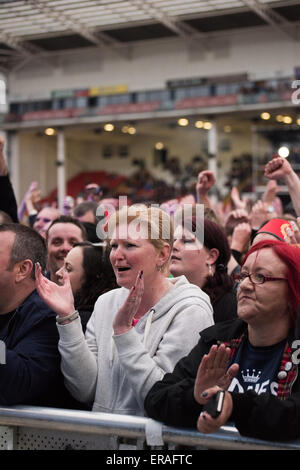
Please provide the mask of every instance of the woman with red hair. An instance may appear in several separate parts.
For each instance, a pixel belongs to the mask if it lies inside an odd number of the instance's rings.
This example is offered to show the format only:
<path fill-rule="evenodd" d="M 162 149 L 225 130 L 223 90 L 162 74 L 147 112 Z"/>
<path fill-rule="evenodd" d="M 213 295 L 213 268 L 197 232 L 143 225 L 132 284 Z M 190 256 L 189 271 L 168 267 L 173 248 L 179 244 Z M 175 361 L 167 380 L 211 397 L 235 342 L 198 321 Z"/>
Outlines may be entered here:
<path fill-rule="evenodd" d="M 174 426 L 197 427 L 200 432 L 207 433 L 214 432 L 229 420 L 233 422 L 241 434 L 262 439 L 277 440 L 295 439 L 300 437 L 300 381 L 298 370 L 300 359 L 300 341 L 295 340 L 295 325 L 298 306 L 300 302 L 300 247 L 275 240 L 265 240 L 254 245 L 245 256 L 238 279 L 239 285 L 237 294 L 238 306 L 238 319 L 219 323 L 201 332 L 201 339 L 189 355 L 178 362 L 173 372 L 154 385 L 146 397 L 145 408 L 150 417 Z M 224 391 L 224 399 L 222 411 L 217 417 L 212 417 L 203 407 L 220 389 Z"/>
<path fill-rule="evenodd" d="M 286 266 L 286 273 L 288 293 L 288 303 L 293 324 L 296 322 L 297 310 L 300 303 L 300 264 L 299 266 L 300 258 L 300 246 L 296 245 L 291 245 L 287 243 L 269 239 L 261 241 L 254 245 L 247 253 L 243 261 L 243 266 L 250 255 L 264 248 L 271 248 L 278 257 Z M 238 274 L 234 279 L 239 280 L 240 276 Z"/>

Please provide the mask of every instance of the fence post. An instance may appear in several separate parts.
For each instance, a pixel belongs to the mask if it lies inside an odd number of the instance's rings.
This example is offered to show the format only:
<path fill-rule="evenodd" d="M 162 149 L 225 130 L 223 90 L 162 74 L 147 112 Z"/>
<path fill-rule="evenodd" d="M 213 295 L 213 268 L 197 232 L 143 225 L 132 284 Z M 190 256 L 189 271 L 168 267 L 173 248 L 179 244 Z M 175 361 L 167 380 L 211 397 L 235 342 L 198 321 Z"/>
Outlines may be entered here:
<path fill-rule="evenodd" d="M 17 436 L 18 428 L 16 427 L 6 426 L 2 426 L 1 424 L 0 429 L 0 450 L 17 450 Z"/>

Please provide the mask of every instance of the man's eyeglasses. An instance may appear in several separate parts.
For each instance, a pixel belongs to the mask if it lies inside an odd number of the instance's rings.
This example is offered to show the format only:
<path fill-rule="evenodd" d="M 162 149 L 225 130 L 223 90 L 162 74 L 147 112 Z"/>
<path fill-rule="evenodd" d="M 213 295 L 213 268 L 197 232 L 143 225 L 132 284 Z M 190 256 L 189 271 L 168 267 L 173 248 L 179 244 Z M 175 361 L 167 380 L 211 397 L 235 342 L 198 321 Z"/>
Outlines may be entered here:
<path fill-rule="evenodd" d="M 265 282 L 272 281 L 278 281 L 283 280 L 287 281 L 287 279 L 286 278 L 276 277 L 266 276 L 260 273 L 252 273 L 243 272 L 239 273 L 234 273 L 233 275 L 233 279 L 237 282 L 241 282 L 245 280 L 248 276 L 253 285 L 254 284 L 264 284 Z"/>

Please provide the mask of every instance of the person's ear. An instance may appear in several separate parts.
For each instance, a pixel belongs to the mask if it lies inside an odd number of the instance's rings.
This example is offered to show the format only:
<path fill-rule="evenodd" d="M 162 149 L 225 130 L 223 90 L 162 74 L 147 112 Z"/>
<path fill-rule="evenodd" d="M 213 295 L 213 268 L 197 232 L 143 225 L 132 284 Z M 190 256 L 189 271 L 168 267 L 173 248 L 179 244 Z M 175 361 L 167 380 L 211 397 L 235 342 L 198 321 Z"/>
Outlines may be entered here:
<path fill-rule="evenodd" d="M 217 261 L 219 257 L 219 250 L 217 248 L 213 248 L 209 250 L 208 259 L 210 263 L 211 264 L 215 264 Z"/>
<path fill-rule="evenodd" d="M 164 243 L 164 246 L 160 249 L 157 260 L 157 266 L 159 266 L 161 267 L 165 265 L 169 259 L 171 252 L 171 248 L 169 244 L 168 243 Z"/>
<path fill-rule="evenodd" d="M 15 264 L 14 269 L 15 275 L 15 279 L 16 283 L 22 282 L 25 279 L 31 276 L 31 273 L 33 268 L 33 264 L 31 260 L 29 259 L 25 259 L 20 262 Z"/>

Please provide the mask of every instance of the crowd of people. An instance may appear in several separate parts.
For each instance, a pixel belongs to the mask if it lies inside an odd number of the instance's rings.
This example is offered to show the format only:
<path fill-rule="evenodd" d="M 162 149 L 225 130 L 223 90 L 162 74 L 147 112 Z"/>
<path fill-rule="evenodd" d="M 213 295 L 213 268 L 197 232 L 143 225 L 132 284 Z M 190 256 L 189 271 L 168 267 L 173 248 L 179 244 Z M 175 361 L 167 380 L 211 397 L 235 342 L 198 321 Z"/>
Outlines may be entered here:
<path fill-rule="evenodd" d="M 195 428 L 204 433 L 214 432 L 230 420 L 242 435 L 272 440 L 300 438 L 299 318 L 300 288 L 300 180 L 286 159 L 275 156 L 265 165 L 266 191 L 258 201 L 249 201 L 242 197 L 236 187 L 232 187 L 230 205 L 209 197 L 216 182 L 214 174 L 208 170 L 199 171 L 195 193 L 165 202 L 159 206 L 152 201 L 127 205 L 115 199 L 103 198 L 99 186 L 91 184 L 81 200 L 67 199 L 62 212 L 56 207 L 39 207 L 40 191 L 37 183 L 32 183 L 18 209 L 4 157 L 4 140 L 0 140 L 0 340 L 5 346 L 5 357 L 0 357 L 0 406 L 26 404 L 146 416 L 170 425 Z M 287 213 L 277 195 L 279 182 L 283 182 L 288 189 L 293 209 Z M 206 407 L 220 390 L 224 392 L 224 405 L 218 415 L 211 415 Z"/>

